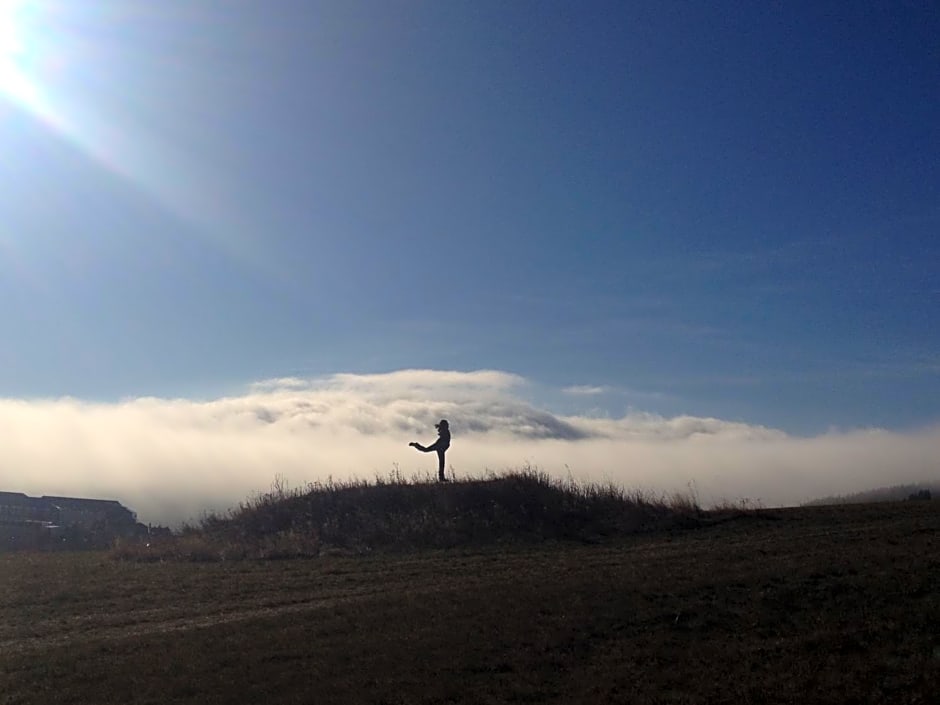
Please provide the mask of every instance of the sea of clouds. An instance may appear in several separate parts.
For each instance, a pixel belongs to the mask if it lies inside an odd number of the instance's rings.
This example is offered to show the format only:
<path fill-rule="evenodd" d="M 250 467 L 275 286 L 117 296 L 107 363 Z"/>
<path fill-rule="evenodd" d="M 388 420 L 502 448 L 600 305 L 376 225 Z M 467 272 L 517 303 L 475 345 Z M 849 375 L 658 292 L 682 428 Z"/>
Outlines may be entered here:
<path fill-rule="evenodd" d="M 275 379 L 254 384 L 242 394 L 210 400 L 139 398 L 111 403 L 92 403 L 70 398 L 47 400 L 0 399 L 0 425 L 5 431 L 0 454 L 0 490 L 117 499 L 138 512 L 140 521 L 174 525 L 212 510 L 222 511 L 269 487 L 276 476 L 296 487 L 315 480 L 384 477 L 396 468 L 405 476 L 434 474 L 437 457 L 408 448 L 409 441 L 432 442 L 435 421 L 449 419 L 454 440 L 447 459 L 457 478 L 531 465 L 560 477 L 607 482 L 658 492 L 694 490 L 703 503 L 746 498 L 770 506 L 796 504 L 822 496 L 849 493 L 886 485 L 932 481 L 940 478 L 940 425 L 903 433 L 874 429 L 799 437 L 759 425 L 690 416 L 665 417 L 636 411 L 620 418 L 555 414 L 527 400 L 528 381 L 501 371 L 456 372 L 427 370 L 405 370 L 381 375 L 340 374 L 314 379 Z"/>

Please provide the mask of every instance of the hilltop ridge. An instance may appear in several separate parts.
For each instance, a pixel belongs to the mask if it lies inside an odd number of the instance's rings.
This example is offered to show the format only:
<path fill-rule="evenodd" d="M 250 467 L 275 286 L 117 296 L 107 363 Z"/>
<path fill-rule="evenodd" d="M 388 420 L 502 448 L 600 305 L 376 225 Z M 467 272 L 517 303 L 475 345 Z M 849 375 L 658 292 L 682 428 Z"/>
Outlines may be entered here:
<path fill-rule="evenodd" d="M 592 543 L 611 537 L 693 525 L 704 516 L 694 497 L 680 494 L 657 496 L 639 491 L 628 491 L 612 484 L 583 484 L 555 479 L 536 470 L 527 468 L 498 475 L 441 483 L 395 475 L 372 482 L 359 481 L 314 483 L 293 491 L 280 480 L 276 480 L 271 491 L 257 495 L 224 514 L 208 514 L 195 525 L 186 526 L 178 536 L 146 545 L 145 550 L 129 543 L 118 547 L 115 556 L 139 560 L 177 558 L 187 560 L 219 560 L 316 556 L 328 553 L 362 554 L 377 551 L 401 551 L 502 543 L 565 540 Z"/>

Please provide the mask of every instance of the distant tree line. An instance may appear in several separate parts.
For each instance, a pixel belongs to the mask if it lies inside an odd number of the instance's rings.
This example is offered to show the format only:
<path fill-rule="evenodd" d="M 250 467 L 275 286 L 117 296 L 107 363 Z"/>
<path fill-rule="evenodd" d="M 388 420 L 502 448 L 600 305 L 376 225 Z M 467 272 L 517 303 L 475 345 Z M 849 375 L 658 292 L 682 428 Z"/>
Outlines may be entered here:
<path fill-rule="evenodd" d="M 829 496 L 807 502 L 807 506 L 813 506 L 839 504 L 851 504 L 896 501 L 914 500 L 918 501 L 931 500 L 933 496 L 940 492 L 940 484 L 905 484 L 899 485 L 882 487 L 851 494 Z"/>

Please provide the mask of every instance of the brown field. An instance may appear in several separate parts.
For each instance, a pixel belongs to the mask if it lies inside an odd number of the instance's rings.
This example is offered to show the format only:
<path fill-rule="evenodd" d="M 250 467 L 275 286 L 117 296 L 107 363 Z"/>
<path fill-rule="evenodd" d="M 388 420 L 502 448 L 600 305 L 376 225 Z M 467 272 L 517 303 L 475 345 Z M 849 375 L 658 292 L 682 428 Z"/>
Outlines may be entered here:
<path fill-rule="evenodd" d="M 805 703 L 933 703 L 940 693 L 940 501 L 768 511 L 702 527 L 585 544 L 563 543 L 414 552 L 400 555 L 209 563 L 133 563 L 116 561 L 105 554 L 9 554 L 0 556 L 0 703 Z"/>

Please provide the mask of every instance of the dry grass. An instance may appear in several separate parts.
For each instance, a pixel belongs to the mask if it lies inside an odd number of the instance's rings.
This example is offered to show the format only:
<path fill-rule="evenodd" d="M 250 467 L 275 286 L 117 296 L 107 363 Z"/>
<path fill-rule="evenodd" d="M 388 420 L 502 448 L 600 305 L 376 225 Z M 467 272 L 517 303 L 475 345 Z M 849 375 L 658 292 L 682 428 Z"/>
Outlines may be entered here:
<path fill-rule="evenodd" d="M 403 479 L 397 472 L 370 482 L 361 481 L 316 483 L 293 491 L 280 479 L 276 480 L 270 491 L 251 498 L 224 515 L 208 515 L 176 536 L 149 542 L 122 542 L 111 554 L 118 559 L 150 561 L 167 560 L 213 561 L 258 558 L 311 557 L 334 553 L 361 554 L 556 540 L 595 542 L 613 537 L 691 525 L 704 516 L 693 493 L 658 496 L 637 491 L 630 492 L 612 484 L 594 484 L 555 479 L 530 467 L 518 471 L 442 484 L 423 478 Z"/>
<path fill-rule="evenodd" d="M 350 557 L 321 555 L 319 560 L 138 563 L 112 560 L 103 554 L 0 555 L 0 703 L 27 705 L 53 703 L 139 704 L 190 703 L 494 703 L 932 703 L 940 686 L 940 502 L 911 503 L 748 512 L 721 522 L 610 539 L 599 545 L 552 541 Z"/>

